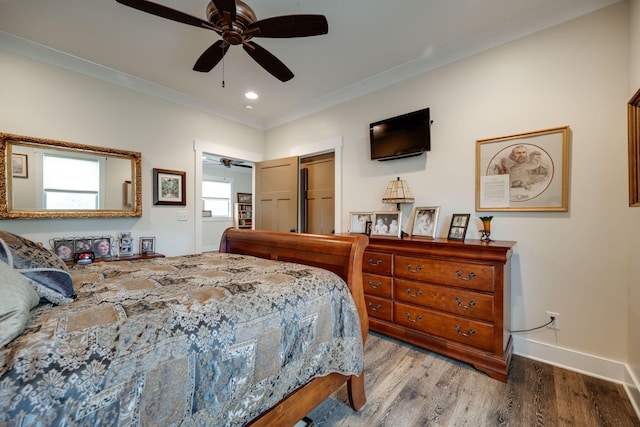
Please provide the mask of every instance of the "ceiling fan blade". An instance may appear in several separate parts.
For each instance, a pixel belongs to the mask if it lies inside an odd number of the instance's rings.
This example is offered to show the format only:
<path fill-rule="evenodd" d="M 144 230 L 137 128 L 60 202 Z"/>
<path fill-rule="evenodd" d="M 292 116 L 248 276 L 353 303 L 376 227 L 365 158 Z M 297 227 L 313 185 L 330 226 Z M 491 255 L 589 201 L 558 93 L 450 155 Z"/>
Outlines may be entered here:
<path fill-rule="evenodd" d="M 289 68 L 273 55 L 265 49 L 253 42 L 251 41 L 243 43 L 243 49 L 259 64 L 267 71 L 283 82 L 293 79 L 294 75 Z"/>
<path fill-rule="evenodd" d="M 159 4 L 144 0 L 115 0 L 122 4 L 139 10 L 145 12 L 164 18 L 178 22 L 202 28 L 213 29 L 211 23 L 201 19 L 185 13 Z"/>
<path fill-rule="evenodd" d="M 231 21 L 236 21 L 236 7 L 235 0 L 212 0 L 217 10 L 222 13 L 223 17 L 229 15 L 228 19 Z"/>
<path fill-rule="evenodd" d="M 216 42 L 203 52 L 203 53 L 196 62 L 193 68 L 194 71 L 204 72 L 208 72 L 212 70 L 220 61 L 224 56 L 229 48 L 230 45 L 222 40 L 219 40 Z"/>
<path fill-rule="evenodd" d="M 250 24 L 245 32 L 250 34 L 255 37 L 282 38 L 305 37 L 326 34 L 328 33 L 328 23 L 325 16 L 321 15 L 287 15 L 263 19 Z"/>

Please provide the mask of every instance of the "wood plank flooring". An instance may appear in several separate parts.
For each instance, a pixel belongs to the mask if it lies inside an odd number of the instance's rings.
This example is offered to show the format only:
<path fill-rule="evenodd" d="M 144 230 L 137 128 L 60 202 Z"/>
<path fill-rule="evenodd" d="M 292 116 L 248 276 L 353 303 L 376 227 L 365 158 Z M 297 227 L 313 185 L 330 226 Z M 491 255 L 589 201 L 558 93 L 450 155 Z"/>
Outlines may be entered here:
<path fill-rule="evenodd" d="M 463 363 L 375 333 L 370 333 L 365 350 L 367 404 L 357 413 L 349 407 L 344 387 L 329 398 L 308 415 L 317 427 L 341 426 L 358 427 L 391 426 L 395 427 L 430 426 L 570 426 L 631 426 L 640 427 L 640 423 L 622 385 L 594 378 L 514 355 L 507 384 L 497 381 Z"/>

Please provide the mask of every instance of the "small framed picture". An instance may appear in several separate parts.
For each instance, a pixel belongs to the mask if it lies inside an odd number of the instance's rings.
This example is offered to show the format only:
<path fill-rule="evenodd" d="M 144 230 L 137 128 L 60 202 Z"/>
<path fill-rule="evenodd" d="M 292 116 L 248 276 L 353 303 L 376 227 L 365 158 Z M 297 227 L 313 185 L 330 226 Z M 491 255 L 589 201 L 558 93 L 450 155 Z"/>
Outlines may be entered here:
<path fill-rule="evenodd" d="M 366 221 L 365 229 L 365 233 L 367 236 L 371 236 L 372 228 L 372 221 Z"/>
<path fill-rule="evenodd" d="M 252 194 L 250 193 L 237 193 L 238 204 L 239 203 L 252 203 Z"/>
<path fill-rule="evenodd" d="M 59 240 L 55 240 L 54 245 L 54 249 L 56 254 L 63 260 L 69 260 L 73 259 L 74 255 L 74 241 L 69 239 L 61 239 Z"/>
<path fill-rule="evenodd" d="M 75 253 L 80 253 L 89 252 L 93 251 L 93 239 L 91 238 L 79 238 L 74 240 L 74 249 Z"/>
<path fill-rule="evenodd" d="M 153 205 L 175 205 L 186 206 L 186 172 L 153 168 Z"/>
<path fill-rule="evenodd" d="M 435 236 L 439 212 L 439 207 L 416 207 L 414 210 L 413 221 L 413 225 L 410 232 L 411 236 L 434 238 Z"/>
<path fill-rule="evenodd" d="M 155 237 L 141 237 L 140 240 L 140 253 L 143 254 L 154 254 L 155 252 Z"/>
<path fill-rule="evenodd" d="M 464 241 L 469 221 L 470 214 L 453 214 L 449 231 L 448 239 L 453 240 L 459 240 Z"/>
<path fill-rule="evenodd" d="M 25 154 L 12 154 L 11 164 L 12 170 L 12 177 L 17 178 L 28 178 L 28 156 Z"/>
<path fill-rule="evenodd" d="M 372 212 L 351 212 L 350 215 L 351 220 L 350 221 L 350 232 L 356 234 L 366 234 L 367 230 L 366 227 L 366 223 L 372 221 Z"/>
<path fill-rule="evenodd" d="M 96 259 L 97 258 L 106 258 L 111 257 L 112 253 L 112 248 L 111 239 L 107 237 L 94 238 L 94 242 L 93 246 Z"/>
<path fill-rule="evenodd" d="M 371 236 L 400 237 L 401 235 L 401 211 L 390 212 L 386 211 L 384 212 L 374 212 L 372 219 L 372 227 Z"/>

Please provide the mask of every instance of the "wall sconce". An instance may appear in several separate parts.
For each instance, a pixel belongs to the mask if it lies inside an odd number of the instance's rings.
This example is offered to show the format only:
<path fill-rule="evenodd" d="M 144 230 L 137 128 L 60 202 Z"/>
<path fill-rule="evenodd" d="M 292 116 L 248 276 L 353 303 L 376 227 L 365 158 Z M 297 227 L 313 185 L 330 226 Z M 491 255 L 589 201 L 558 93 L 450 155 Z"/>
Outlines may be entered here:
<path fill-rule="evenodd" d="M 400 211 L 400 203 L 414 203 L 414 197 L 412 192 L 409 187 L 407 181 L 401 180 L 398 176 L 397 180 L 390 181 L 387 187 L 383 196 L 382 203 L 395 203 L 397 206 L 397 210 Z"/>

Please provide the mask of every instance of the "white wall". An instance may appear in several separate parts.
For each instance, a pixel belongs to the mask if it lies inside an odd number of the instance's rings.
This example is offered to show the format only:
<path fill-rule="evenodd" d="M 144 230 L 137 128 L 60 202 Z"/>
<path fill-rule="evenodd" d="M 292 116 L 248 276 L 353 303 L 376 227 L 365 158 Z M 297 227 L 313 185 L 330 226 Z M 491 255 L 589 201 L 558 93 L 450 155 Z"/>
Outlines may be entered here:
<path fill-rule="evenodd" d="M 201 202 L 194 203 L 195 171 L 194 140 L 201 139 L 221 146 L 232 145 L 236 149 L 262 154 L 263 136 L 262 131 L 73 72 L 26 58 L 0 49 L 0 91 L 2 98 L 0 105 L 0 131 L 4 132 L 92 145 L 141 151 L 142 155 L 143 217 L 126 219 L 6 220 L 0 221 L 0 227 L 44 243 L 54 236 L 78 236 L 102 234 L 116 235 L 121 231 L 131 231 L 136 241 L 140 237 L 156 236 L 156 251 L 170 255 L 193 254 L 195 246 L 195 209 L 201 209 Z M 187 207 L 152 205 L 152 168 L 187 171 Z M 177 222 L 178 210 L 187 210 L 189 221 Z"/>
<path fill-rule="evenodd" d="M 628 341 L 629 345 L 628 354 L 628 364 L 636 385 L 640 383 L 640 273 L 636 267 L 630 269 L 629 281 L 630 285 L 628 296 L 629 306 L 628 329 Z M 630 56 L 630 86 L 628 94 L 629 100 L 640 88 L 640 0 L 630 0 L 630 44 L 629 48 Z M 628 255 L 630 266 L 635 266 L 640 258 L 640 207 L 629 208 L 632 216 L 630 220 L 630 249 Z M 636 408 L 640 408 L 640 391 L 636 388 L 628 386 L 636 402 Z"/>
<path fill-rule="evenodd" d="M 342 136 L 344 143 L 343 227 L 348 228 L 348 212 L 388 209 L 380 202 L 386 183 L 397 176 L 409 181 L 415 195 L 415 206 L 441 205 L 441 217 L 437 235 L 446 236 L 452 212 L 475 214 L 475 140 L 569 125 L 572 130 L 570 181 L 570 208 L 568 213 L 496 213 L 492 226 L 492 238 L 517 241 L 512 266 L 512 329 L 530 328 L 544 323 L 547 309 L 561 314 L 561 329 L 557 332 L 547 329 L 519 336 L 525 352 L 527 343 L 534 342 L 621 362 L 628 359 L 628 322 L 627 315 L 630 268 L 628 226 L 632 217 L 627 206 L 627 172 L 626 105 L 629 95 L 629 35 L 628 4 L 623 2 L 589 15 L 516 41 L 316 114 L 267 131 L 265 150 L 266 159 L 286 155 L 291 147 L 319 139 Z M 368 160 L 368 123 L 417 109 L 430 106 L 432 119 L 432 151 L 423 157 L 381 163 Z M 477 218 L 469 229 L 468 238 L 479 238 Z M 403 209 L 406 220 L 408 207 Z"/>

